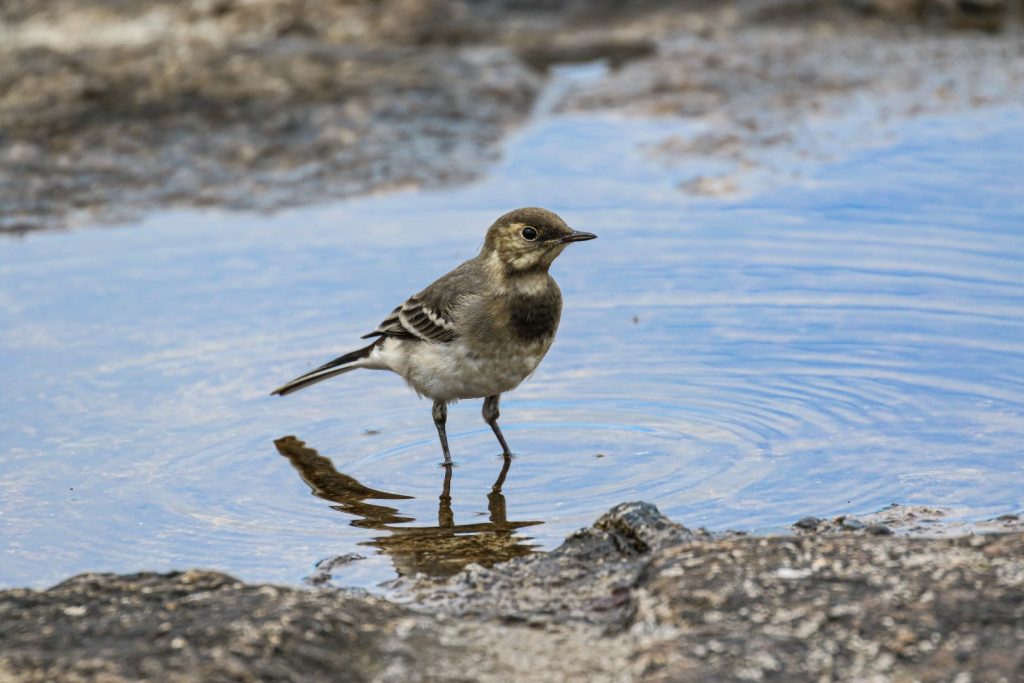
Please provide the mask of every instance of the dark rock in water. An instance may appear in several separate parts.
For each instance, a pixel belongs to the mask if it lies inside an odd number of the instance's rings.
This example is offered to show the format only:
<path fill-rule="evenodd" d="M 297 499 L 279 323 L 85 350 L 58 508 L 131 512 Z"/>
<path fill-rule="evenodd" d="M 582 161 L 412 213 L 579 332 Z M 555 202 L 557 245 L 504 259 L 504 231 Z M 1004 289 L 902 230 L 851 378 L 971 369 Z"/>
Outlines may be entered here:
<path fill-rule="evenodd" d="M 694 538 L 693 532 L 671 521 L 660 513 L 656 506 L 642 502 L 632 502 L 617 505 L 598 519 L 591 529 L 582 530 L 569 539 L 580 539 L 586 536 L 594 536 L 596 532 L 606 532 L 607 536 L 601 535 L 602 539 L 613 543 L 618 554 L 627 555 L 630 549 L 637 554 L 644 553 L 672 542 L 677 542 Z"/>
<path fill-rule="evenodd" d="M 794 527 L 805 530 L 810 530 L 812 531 L 818 528 L 822 520 L 813 516 L 807 516 L 802 518 L 792 525 Z"/>
<path fill-rule="evenodd" d="M 860 530 L 865 528 L 865 524 L 855 518 L 849 516 L 845 516 L 838 519 L 839 524 L 843 529 L 850 530 Z"/>
<path fill-rule="evenodd" d="M 954 28 L 993 31 L 1001 30 L 1006 24 L 1010 15 L 1010 0 L 845 0 L 845 4 L 866 13 L 897 20 L 921 20 Z"/>
<path fill-rule="evenodd" d="M 312 586 L 319 587 L 326 586 L 331 582 L 334 571 L 358 561 L 366 559 L 364 556 L 352 553 L 325 558 L 316 563 L 315 570 L 311 575 L 304 578 L 304 583 Z"/>
<path fill-rule="evenodd" d="M 893 503 L 876 512 L 862 515 L 844 515 L 831 520 L 820 520 L 814 531 L 820 534 L 834 534 L 865 533 L 873 535 L 893 535 L 923 537 L 951 537 L 976 534 L 1024 531 L 1024 520 L 1013 514 L 1003 515 L 992 520 L 974 521 L 950 521 L 947 509 L 918 505 L 902 505 Z M 798 522 L 794 527 L 803 531 Z"/>
<path fill-rule="evenodd" d="M 0 592 L 0 679 L 7 681 L 231 680 L 460 681 L 642 680 L 646 681 L 789 680 L 1018 680 L 1024 668 L 1024 533 L 1007 533 L 944 539 L 910 539 L 850 532 L 759 538 L 692 532 L 668 520 L 648 503 L 620 504 L 552 552 L 521 557 L 489 569 L 475 565 L 446 581 L 403 579 L 393 588 L 406 606 L 367 595 L 329 589 L 310 590 L 247 585 L 225 575 L 199 571 L 165 574 L 83 574 L 44 591 L 18 589 Z"/>

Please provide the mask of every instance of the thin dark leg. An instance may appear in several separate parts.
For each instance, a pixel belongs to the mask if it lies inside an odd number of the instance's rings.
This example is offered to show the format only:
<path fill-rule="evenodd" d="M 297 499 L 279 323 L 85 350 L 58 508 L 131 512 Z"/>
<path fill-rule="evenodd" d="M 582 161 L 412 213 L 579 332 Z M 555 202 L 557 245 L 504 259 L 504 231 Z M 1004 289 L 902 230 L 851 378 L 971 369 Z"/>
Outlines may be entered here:
<path fill-rule="evenodd" d="M 483 405 L 482 414 L 484 419 L 490 426 L 503 449 L 503 455 L 509 458 L 512 454 L 502 433 L 497 422 L 499 415 L 499 403 L 500 395 L 495 395 L 485 398 Z"/>
<path fill-rule="evenodd" d="M 445 465 L 451 465 L 452 463 L 447 439 L 445 426 L 447 417 L 447 406 L 445 402 L 441 401 L 434 401 L 432 412 L 433 419 L 438 433 L 442 448 L 445 461 Z"/>

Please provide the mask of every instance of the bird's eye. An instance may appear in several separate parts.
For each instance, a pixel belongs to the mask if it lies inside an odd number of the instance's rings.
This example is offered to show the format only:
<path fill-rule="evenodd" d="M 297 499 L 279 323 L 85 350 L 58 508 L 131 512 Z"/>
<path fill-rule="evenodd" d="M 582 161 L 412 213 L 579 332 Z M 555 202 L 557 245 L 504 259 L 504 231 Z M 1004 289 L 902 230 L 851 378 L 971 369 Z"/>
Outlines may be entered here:
<path fill-rule="evenodd" d="M 525 241 L 533 241 L 537 239 L 538 233 L 536 229 L 530 226 L 522 228 L 521 235 Z"/>

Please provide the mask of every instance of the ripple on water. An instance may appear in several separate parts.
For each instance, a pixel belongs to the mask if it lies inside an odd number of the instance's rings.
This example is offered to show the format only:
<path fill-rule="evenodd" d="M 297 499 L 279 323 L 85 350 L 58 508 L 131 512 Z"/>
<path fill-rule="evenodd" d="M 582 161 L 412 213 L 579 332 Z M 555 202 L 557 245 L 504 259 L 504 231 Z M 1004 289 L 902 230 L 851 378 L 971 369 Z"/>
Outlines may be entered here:
<path fill-rule="evenodd" d="M 965 516 L 981 517 L 1024 508 L 1024 253 L 1021 119 L 983 111 L 976 121 L 948 120 L 908 127 L 903 146 L 869 152 L 822 171 L 814 183 L 734 205 L 683 203 L 663 168 L 653 175 L 635 155 L 637 142 L 662 130 L 649 122 L 620 138 L 629 121 L 592 119 L 585 132 L 590 158 L 610 195 L 588 193 L 588 175 L 567 159 L 561 185 L 557 157 L 532 181 L 524 161 L 573 128 L 544 121 L 515 138 L 508 157 L 485 182 L 449 192 L 392 196 L 241 220 L 235 214 L 163 214 L 138 230 L 74 232 L 0 243 L 0 349 L 6 359 L 0 412 L 10 425 L 0 512 L 10 532 L 0 583 L 41 585 L 78 570 L 211 567 L 254 580 L 298 582 L 324 558 L 357 554 L 366 559 L 324 564 L 344 585 L 371 587 L 402 572 L 451 573 L 467 561 L 490 562 L 553 546 L 619 501 L 646 499 L 687 525 L 772 530 L 803 516 L 869 511 L 894 501 L 954 506 Z M 273 386 L 344 349 L 406 295 L 473 252 L 434 238 L 437 226 L 481 226 L 507 206 L 510 175 L 518 192 L 547 200 L 601 239 L 568 252 L 555 268 L 567 302 L 559 340 L 535 377 L 502 401 L 502 426 L 517 457 L 506 464 L 475 400 L 452 407 L 448 428 L 457 468 L 444 470 L 427 402 L 417 400 L 393 376 L 358 372 L 282 400 L 265 396 Z M 452 239 L 479 240 L 478 229 L 451 227 Z M 973 138 L 944 133 L 972 125 L 980 132 Z"/>

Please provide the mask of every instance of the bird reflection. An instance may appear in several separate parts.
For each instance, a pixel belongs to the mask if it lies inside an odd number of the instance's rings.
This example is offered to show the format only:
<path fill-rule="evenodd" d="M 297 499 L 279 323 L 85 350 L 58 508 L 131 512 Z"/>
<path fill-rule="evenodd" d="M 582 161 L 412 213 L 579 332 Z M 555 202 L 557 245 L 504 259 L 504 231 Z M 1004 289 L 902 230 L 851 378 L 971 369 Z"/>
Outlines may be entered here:
<path fill-rule="evenodd" d="M 508 521 L 506 503 L 502 490 L 512 459 L 505 457 L 499 475 L 487 495 L 489 521 L 472 524 L 456 524 L 451 503 L 452 465 L 445 466 L 436 526 L 405 526 L 415 520 L 386 505 L 368 503 L 367 500 L 406 500 L 413 497 L 373 489 L 365 486 L 352 477 L 338 472 L 331 461 L 294 436 L 285 436 L 274 442 L 280 454 L 288 459 L 315 496 L 334 503 L 329 507 L 356 517 L 350 524 L 357 527 L 388 532 L 360 544 L 375 547 L 391 557 L 398 575 L 411 575 L 419 572 L 434 576 L 451 576 L 473 561 L 486 566 L 531 553 L 535 546 L 516 534 L 517 529 L 544 523 L 540 521 Z"/>

